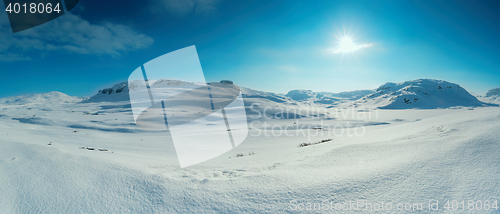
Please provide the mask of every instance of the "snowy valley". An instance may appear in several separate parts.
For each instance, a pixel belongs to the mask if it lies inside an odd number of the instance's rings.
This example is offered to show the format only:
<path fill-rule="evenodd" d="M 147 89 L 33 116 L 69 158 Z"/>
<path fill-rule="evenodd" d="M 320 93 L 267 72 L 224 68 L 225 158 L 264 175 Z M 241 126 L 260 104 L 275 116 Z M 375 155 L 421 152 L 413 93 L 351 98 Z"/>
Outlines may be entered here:
<path fill-rule="evenodd" d="M 372 210 L 365 206 L 355 210 L 340 209 L 318 210 L 313 212 L 366 213 L 382 212 L 399 213 L 414 213 L 426 211 L 429 200 L 439 200 L 441 212 L 447 200 L 487 200 L 492 203 L 500 198 L 500 131 L 500 88 L 492 89 L 484 96 L 475 97 L 460 85 L 440 80 L 420 79 L 401 83 L 387 83 L 374 90 L 363 90 L 339 93 L 315 92 L 308 90 L 293 90 L 284 95 L 247 88 L 242 88 L 249 126 L 249 134 L 245 141 L 234 149 L 218 157 L 194 166 L 180 168 L 169 132 L 140 129 L 134 124 L 128 92 L 141 86 L 124 82 L 102 90 L 88 99 L 72 97 L 59 92 L 4 98 L 0 98 L 0 184 L 0 213 L 291 213 L 297 213 L 299 204 L 330 202 L 340 204 L 358 200 L 373 203 L 394 203 L 394 210 Z M 191 83 L 173 80 L 151 81 L 151 87 Z M 422 203 L 424 209 L 396 210 L 397 203 L 407 204 Z M 479 213 L 500 213 L 499 209 L 473 211 Z"/>

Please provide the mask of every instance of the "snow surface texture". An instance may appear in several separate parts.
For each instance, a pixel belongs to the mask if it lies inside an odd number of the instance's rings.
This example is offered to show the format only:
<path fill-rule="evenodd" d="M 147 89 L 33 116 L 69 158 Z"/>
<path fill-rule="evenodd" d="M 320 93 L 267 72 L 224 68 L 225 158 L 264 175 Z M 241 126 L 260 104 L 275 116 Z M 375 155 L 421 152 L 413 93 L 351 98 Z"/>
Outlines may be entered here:
<path fill-rule="evenodd" d="M 426 207 L 429 200 L 439 200 L 442 213 L 445 200 L 498 200 L 500 195 L 500 163 L 498 153 L 500 149 L 500 107 L 489 107 L 434 109 L 380 110 L 353 108 L 331 108 L 327 105 L 301 102 L 277 94 L 244 89 L 250 120 L 249 136 L 241 145 L 221 156 L 191 167 L 180 169 L 169 132 L 147 131 L 137 128 L 134 124 L 129 101 L 120 99 L 128 96 L 123 85 L 117 84 L 112 93 L 97 95 L 84 102 L 58 92 L 0 99 L 0 213 L 300 213 L 291 209 L 290 201 L 320 203 L 325 200 L 340 204 L 350 200 L 366 200 L 370 202 L 421 203 Z M 358 136 L 346 133 L 330 136 L 335 127 L 363 127 L 365 133 Z M 459 87 L 442 92 L 455 98 L 468 97 Z M 473 103 L 452 99 L 444 99 L 447 103 L 440 103 L 439 107 Z M 405 93 L 401 84 L 386 84 L 392 92 Z M 287 107 L 291 109 L 312 109 L 316 110 L 283 113 L 278 109 Z M 319 142 L 331 137 L 332 141 L 299 148 L 303 142 Z M 432 96 L 444 96 L 431 88 L 424 90 Z M 420 213 L 425 211 L 387 211 L 384 213 Z M 414 92 L 424 91 L 423 85 L 414 83 Z M 500 213 L 492 209 L 477 211 L 473 213 Z M 288 135 L 277 133 L 287 127 L 291 130 Z M 355 213 L 375 213 L 364 209 Z M 363 98 L 352 103 L 341 103 L 351 106 Z M 354 213 L 349 211 L 333 211 L 340 213 Z M 457 85 L 435 82 L 447 86 Z"/>

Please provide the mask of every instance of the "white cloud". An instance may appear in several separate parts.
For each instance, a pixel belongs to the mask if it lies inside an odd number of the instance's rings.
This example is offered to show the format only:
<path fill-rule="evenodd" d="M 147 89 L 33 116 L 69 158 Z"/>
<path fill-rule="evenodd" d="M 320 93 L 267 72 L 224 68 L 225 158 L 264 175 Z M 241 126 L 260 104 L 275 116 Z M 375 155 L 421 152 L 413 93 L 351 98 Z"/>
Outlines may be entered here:
<path fill-rule="evenodd" d="M 173 14 L 178 15 L 183 15 L 194 11 L 195 14 L 202 14 L 211 12 L 216 10 L 216 6 L 220 0 L 160 0 L 152 9 L 158 12 L 159 11 L 166 11 Z"/>
<path fill-rule="evenodd" d="M 25 51 L 35 50 L 46 51 L 64 51 L 72 53 L 99 55 L 106 55 L 117 56 L 125 52 L 148 47 L 153 43 L 153 39 L 146 35 L 138 33 L 126 26 L 105 22 L 98 24 L 92 24 L 78 16 L 71 13 L 68 13 L 54 20 L 36 27 L 17 33 L 13 34 L 6 16 L 0 18 L 0 49 L 0 57 L 8 57 L 3 59 L 5 61 L 28 60 L 29 58 L 22 55 Z"/>

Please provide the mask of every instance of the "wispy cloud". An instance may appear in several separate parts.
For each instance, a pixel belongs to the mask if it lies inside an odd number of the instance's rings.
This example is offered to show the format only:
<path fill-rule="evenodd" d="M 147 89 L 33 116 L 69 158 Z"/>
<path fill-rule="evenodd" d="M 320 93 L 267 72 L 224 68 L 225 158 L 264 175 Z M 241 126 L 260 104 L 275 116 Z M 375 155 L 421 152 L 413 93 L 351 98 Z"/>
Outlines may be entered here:
<path fill-rule="evenodd" d="M 31 58 L 29 57 L 24 56 L 20 54 L 7 53 L 5 54 L 0 54 L 0 61 L 5 62 L 18 61 L 22 61 L 31 60 Z"/>
<path fill-rule="evenodd" d="M 354 45 L 346 49 L 341 47 L 337 47 L 336 49 L 332 49 L 332 52 L 335 53 L 341 53 L 352 52 L 365 48 L 371 47 L 374 45 L 371 43 L 367 43 L 369 44 Z"/>
<path fill-rule="evenodd" d="M 156 2 L 158 3 L 153 7 L 153 11 L 161 12 L 165 11 L 175 15 L 184 15 L 193 12 L 196 14 L 203 14 L 215 11 L 216 7 L 220 0 L 161 0 Z"/>
<path fill-rule="evenodd" d="M 78 16 L 71 13 L 68 13 L 61 17 L 37 27 L 13 34 L 10 30 L 10 26 L 6 16 L 0 18 L 0 42 L 0 57 L 5 61 L 12 61 L 29 60 L 30 58 L 22 55 L 26 52 L 31 50 L 48 51 L 64 51 L 72 53 L 95 55 L 105 55 L 118 56 L 123 53 L 147 47 L 153 43 L 153 39 L 146 35 L 138 33 L 126 26 L 105 22 L 97 24 L 92 24 Z"/>

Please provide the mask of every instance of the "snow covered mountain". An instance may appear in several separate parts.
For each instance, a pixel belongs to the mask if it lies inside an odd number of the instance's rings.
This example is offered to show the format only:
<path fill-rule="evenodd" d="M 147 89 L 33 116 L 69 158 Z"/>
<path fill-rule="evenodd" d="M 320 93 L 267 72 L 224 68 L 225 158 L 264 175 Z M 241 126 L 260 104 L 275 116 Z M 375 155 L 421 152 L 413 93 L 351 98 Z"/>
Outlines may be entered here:
<path fill-rule="evenodd" d="M 373 93 L 375 90 L 360 90 L 344 92 L 337 93 L 323 92 L 314 92 L 310 90 L 293 90 L 288 92 L 285 96 L 293 100 L 300 102 L 307 102 L 321 104 L 336 104 L 347 101 L 352 100 L 356 100 L 365 96 Z"/>
<path fill-rule="evenodd" d="M 82 100 L 81 98 L 75 97 L 70 96 L 63 93 L 54 91 L 54 92 L 45 93 L 39 94 L 24 95 L 12 97 L 9 97 L 0 99 L 0 105 L 13 105 L 44 104 L 51 103 L 49 104 L 62 103 L 72 103 L 77 102 Z"/>
<path fill-rule="evenodd" d="M 256 114 L 256 111 L 263 112 L 266 107 L 271 106 L 287 106 L 292 105 L 296 106 L 301 105 L 285 96 L 270 92 L 266 92 L 255 90 L 248 88 L 241 88 L 242 95 L 244 98 L 244 104 L 247 108 L 247 115 L 252 115 Z M 83 102 L 89 103 L 112 102 L 125 102 L 129 101 L 129 91 L 139 90 L 143 88 L 144 84 L 132 82 L 129 86 L 129 82 L 123 82 L 116 84 L 112 87 L 99 90 L 97 94 L 86 100 Z M 169 87 L 177 85 L 191 85 L 197 83 L 193 83 L 176 80 L 166 79 L 162 79 L 158 80 L 149 80 L 150 86 L 152 88 L 156 88 Z M 270 116 L 278 113 L 276 109 L 264 111 Z M 299 117 L 295 115 L 283 115 L 283 117 Z M 255 111 L 250 110 L 251 105 L 254 110 Z"/>
<path fill-rule="evenodd" d="M 291 91 L 290 91 L 284 96 L 288 97 L 293 100 L 300 101 L 306 101 L 315 97 L 315 93 L 313 91 L 309 90 L 293 90 Z"/>
<path fill-rule="evenodd" d="M 129 89 L 128 82 L 124 81 L 126 82 L 121 82 L 117 84 L 116 84 L 110 88 L 107 88 L 99 90 L 97 94 L 89 98 L 88 100 L 84 101 L 85 102 L 107 102 L 120 101 L 124 101 L 129 100 L 129 94 L 128 96 Z"/>
<path fill-rule="evenodd" d="M 479 96 L 478 95 L 478 99 L 482 101 L 483 102 L 489 103 L 500 104 L 500 88 L 496 88 L 492 89 L 487 92 L 485 97 Z"/>
<path fill-rule="evenodd" d="M 98 93 L 84 102 L 106 102 L 125 101 L 129 100 L 129 90 L 137 90 L 142 88 L 144 84 L 135 84 L 133 81 L 130 86 L 127 82 L 123 82 L 116 84 L 110 88 L 107 88 L 99 90 Z M 281 103 L 294 102 L 287 97 L 274 93 L 270 92 L 266 92 L 255 90 L 248 88 L 241 88 L 242 93 L 244 98 L 250 100 L 264 100 L 271 101 L 277 103 Z M 178 85 L 188 85 L 192 83 L 176 80 L 164 79 L 159 80 L 149 80 L 150 86 L 152 88 L 158 88 L 167 86 Z"/>
<path fill-rule="evenodd" d="M 275 93 L 269 92 L 265 92 L 252 89 L 248 88 L 241 88 L 242 93 L 244 98 L 247 99 L 253 99 L 251 100 L 258 99 L 262 99 L 267 100 L 278 103 L 284 103 L 295 102 L 287 97 Z"/>
<path fill-rule="evenodd" d="M 486 95 L 486 97 L 492 97 L 496 96 L 496 97 L 500 96 L 500 88 L 495 88 L 490 90 L 489 90 Z"/>
<path fill-rule="evenodd" d="M 420 79 L 399 83 L 392 83 L 390 82 L 382 85 L 374 93 L 354 102 L 355 106 L 363 106 L 377 107 L 383 109 L 427 109 L 446 108 L 462 106 L 465 107 L 474 107 L 487 106 L 488 104 L 482 102 L 472 95 L 459 85 L 445 81 L 429 79 Z"/>
<path fill-rule="evenodd" d="M 241 88 L 245 101 L 245 105 L 249 106 L 255 103 L 263 103 L 267 105 L 296 105 L 323 104 L 343 107 L 350 106 L 387 109 L 427 109 L 446 108 L 462 106 L 465 107 L 477 107 L 490 105 L 486 103 L 500 103 L 499 94 L 500 88 L 490 90 L 485 98 L 481 100 L 472 95 L 459 85 L 442 80 L 424 79 L 419 79 L 400 83 L 393 83 L 389 82 L 382 85 L 377 90 L 361 90 L 337 93 L 321 92 L 314 92 L 310 90 L 295 90 L 289 91 L 285 96 L 274 93 L 255 90 L 248 88 Z M 127 82 L 121 82 L 110 88 L 103 89 L 89 99 L 83 102 L 104 102 L 127 101 L 129 100 L 128 90 L 136 90 L 145 86 L 132 82 L 130 86 Z M 152 88 L 176 85 L 196 84 L 177 80 L 162 79 L 160 80 L 149 80 Z"/>
<path fill-rule="evenodd" d="M 84 102 L 106 102 L 125 101 L 129 101 L 129 90 L 135 91 L 133 90 L 138 90 L 145 87 L 143 83 L 137 80 L 130 83 L 126 81 L 116 84 L 110 88 L 107 88 L 99 90 L 98 93 Z M 186 82 L 178 80 L 166 79 L 162 79 L 158 80 L 149 80 L 150 88 L 159 88 L 167 86 L 182 85 L 192 85 L 195 83 Z"/>
<path fill-rule="evenodd" d="M 265 92 L 248 88 L 241 88 L 243 96 L 246 100 L 259 101 L 269 101 L 277 103 L 293 103 L 297 106 L 297 102 L 303 102 L 332 105 L 354 100 L 356 100 L 367 95 L 372 94 L 375 90 L 360 90 L 336 93 L 322 92 L 314 92 L 310 90 L 293 90 L 289 92 L 284 96 L 276 93 L 269 92 Z M 109 88 L 106 88 L 98 91 L 98 93 L 84 102 L 104 102 L 125 101 L 129 99 L 129 95 L 128 94 L 129 90 L 136 90 L 144 87 L 143 84 L 134 84 L 134 81 L 129 87 L 128 82 L 121 82 Z M 163 79 L 160 80 L 149 80 L 152 88 L 168 86 L 179 84 L 194 84 L 177 80 Z"/>

